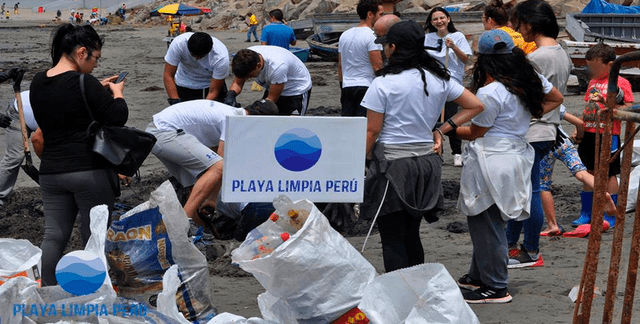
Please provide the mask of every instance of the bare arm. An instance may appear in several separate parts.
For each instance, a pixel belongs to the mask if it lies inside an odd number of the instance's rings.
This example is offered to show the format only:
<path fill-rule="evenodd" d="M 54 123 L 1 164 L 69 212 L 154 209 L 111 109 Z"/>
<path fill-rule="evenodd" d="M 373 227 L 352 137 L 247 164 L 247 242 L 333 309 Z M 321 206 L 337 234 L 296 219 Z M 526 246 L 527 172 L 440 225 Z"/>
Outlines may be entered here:
<path fill-rule="evenodd" d="M 544 100 L 542 104 L 543 110 L 543 114 L 549 113 L 550 112 L 558 107 L 562 104 L 563 100 L 563 96 L 562 95 L 557 88 L 553 87 L 553 88 L 549 93 L 545 95 Z"/>
<path fill-rule="evenodd" d="M 175 66 L 165 63 L 165 66 L 163 74 L 163 82 L 169 98 L 173 99 L 177 99 L 179 98 L 177 90 L 177 86 L 175 82 L 175 74 L 177 70 L 177 66 Z"/>
<path fill-rule="evenodd" d="M 465 140 L 469 140 L 470 141 L 483 136 L 490 129 L 486 127 L 481 127 L 474 124 L 469 125 L 471 126 L 462 126 L 458 128 L 457 127 L 456 133 L 457 137 Z"/>
<path fill-rule="evenodd" d="M 35 154 L 39 157 L 43 156 L 42 155 L 44 144 L 44 140 L 42 132 L 40 128 L 38 128 L 32 133 L 31 138 L 31 142 L 32 142 Z"/>
<path fill-rule="evenodd" d="M 225 84 L 225 80 L 223 78 L 222 80 L 216 79 L 211 79 L 209 89 L 208 95 L 207 95 L 206 99 L 211 100 L 215 100 L 219 95 L 221 91 Z"/>
<path fill-rule="evenodd" d="M 293 39 L 290 43 L 290 45 L 295 46 L 297 44 L 297 40 L 295 39 Z"/>
<path fill-rule="evenodd" d="M 284 83 L 280 84 L 271 84 L 269 87 L 269 93 L 266 99 L 271 101 L 275 103 L 279 98 L 284 88 Z"/>
<path fill-rule="evenodd" d="M 445 41 L 445 45 L 453 50 L 457 57 L 465 64 L 469 62 L 470 58 L 470 56 L 463 52 L 451 39 L 447 38 Z"/>
<path fill-rule="evenodd" d="M 267 45 L 267 42 L 263 41 L 261 41 L 261 45 Z"/>
<path fill-rule="evenodd" d="M 242 91 L 242 89 L 245 83 L 246 79 L 241 79 L 236 77 L 231 85 L 229 89 L 229 91 L 235 91 L 238 96 Z"/>
<path fill-rule="evenodd" d="M 473 94 L 469 90 L 465 89 L 459 97 L 452 102 L 454 102 L 459 105 L 462 109 L 457 112 L 451 119 L 456 125 L 460 126 L 469 121 L 474 117 L 479 114 L 485 109 L 481 101 Z M 450 124 L 445 122 L 444 124 L 439 127 L 443 133 L 447 133 L 453 129 Z M 459 133 L 459 127 L 457 131 Z"/>
<path fill-rule="evenodd" d="M 218 145 L 217 152 L 217 153 L 219 156 L 224 158 L 224 141 L 222 140 L 220 140 Z"/>
<path fill-rule="evenodd" d="M 372 67 L 374 71 L 376 71 L 380 70 L 383 66 L 382 51 L 378 51 L 377 50 L 373 51 L 369 51 L 369 59 Z"/>
<path fill-rule="evenodd" d="M 341 60 L 341 55 L 342 54 L 338 53 L 338 62 L 337 69 L 339 82 L 342 82 L 342 77 Z"/>
<path fill-rule="evenodd" d="M 384 114 L 368 110 L 367 109 L 367 124 L 366 147 L 366 153 L 368 157 L 371 153 L 372 148 L 378 137 L 382 127 L 384 119 Z"/>

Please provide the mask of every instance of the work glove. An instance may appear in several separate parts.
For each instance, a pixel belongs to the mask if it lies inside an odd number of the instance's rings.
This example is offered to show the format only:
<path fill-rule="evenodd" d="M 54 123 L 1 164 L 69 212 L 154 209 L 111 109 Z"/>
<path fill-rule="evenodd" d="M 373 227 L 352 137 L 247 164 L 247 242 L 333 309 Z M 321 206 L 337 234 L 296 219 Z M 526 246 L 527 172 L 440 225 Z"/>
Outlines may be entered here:
<path fill-rule="evenodd" d="M 2 128 L 6 128 L 11 124 L 12 120 L 12 118 L 5 114 L 0 113 L 0 127 Z"/>
<path fill-rule="evenodd" d="M 23 78 L 24 72 L 25 71 L 21 68 L 17 68 L 13 67 L 15 68 L 10 69 L 8 73 L 9 77 L 13 80 L 13 88 L 15 93 L 20 92 L 20 84 Z"/>
<path fill-rule="evenodd" d="M 173 105 L 178 103 L 182 101 L 181 100 L 180 98 L 175 99 L 173 98 L 168 98 L 167 100 L 170 105 Z"/>
<path fill-rule="evenodd" d="M 236 107 L 237 102 L 236 101 L 237 94 L 236 92 L 232 90 L 233 91 L 228 91 L 226 96 L 224 100 L 224 104 L 231 106 Z"/>

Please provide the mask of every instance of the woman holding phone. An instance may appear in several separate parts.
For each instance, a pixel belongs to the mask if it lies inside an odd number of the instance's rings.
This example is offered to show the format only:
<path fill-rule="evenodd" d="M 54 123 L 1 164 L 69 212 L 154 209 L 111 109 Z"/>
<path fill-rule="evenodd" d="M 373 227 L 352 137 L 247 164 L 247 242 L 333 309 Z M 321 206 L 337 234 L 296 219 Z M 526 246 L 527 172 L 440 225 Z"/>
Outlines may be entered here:
<path fill-rule="evenodd" d="M 128 108 L 123 96 L 124 82 L 115 83 L 116 75 L 101 81 L 90 75 L 98 63 L 104 41 L 90 25 L 76 26 L 64 23 L 55 32 L 51 47 L 52 68 L 36 74 L 31 84 L 30 99 L 35 118 L 42 132 L 44 143 L 40 168 L 40 183 L 44 209 L 45 226 L 42 244 L 42 285 L 56 285 L 55 268 L 69 240 L 77 215 L 80 214 L 80 231 L 84 246 L 90 236 L 89 211 L 93 206 L 106 204 L 112 211 L 118 189 L 118 178 L 105 159 L 92 152 L 91 140 L 86 131 L 92 120 L 87 109 L 91 110 L 95 120 L 102 124 L 124 126 L 128 117 Z M 80 74 L 85 74 L 84 81 L 86 106 L 80 86 Z"/>

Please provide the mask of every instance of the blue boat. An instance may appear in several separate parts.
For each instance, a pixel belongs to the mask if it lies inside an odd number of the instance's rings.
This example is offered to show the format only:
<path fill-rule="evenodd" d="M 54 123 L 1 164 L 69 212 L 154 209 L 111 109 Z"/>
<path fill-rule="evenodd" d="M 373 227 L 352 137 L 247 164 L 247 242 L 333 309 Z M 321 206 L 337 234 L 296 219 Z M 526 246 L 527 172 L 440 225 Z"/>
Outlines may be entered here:
<path fill-rule="evenodd" d="M 289 50 L 295 55 L 303 62 L 306 62 L 308 59 L 310 51 L 310 49 L 308 48 L 290 47 Z"/>

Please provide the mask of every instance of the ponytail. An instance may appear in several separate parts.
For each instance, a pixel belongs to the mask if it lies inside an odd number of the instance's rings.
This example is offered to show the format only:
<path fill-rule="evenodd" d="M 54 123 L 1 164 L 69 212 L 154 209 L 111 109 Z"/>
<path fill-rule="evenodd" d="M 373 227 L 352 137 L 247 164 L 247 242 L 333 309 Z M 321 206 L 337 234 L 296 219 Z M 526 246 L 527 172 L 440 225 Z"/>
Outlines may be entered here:
<path fill-rule="evenodd" d="M 55 66 L 60 60 L 63 54 L 71 55 L 76 48 L 81 47 L 86 47 L 90 55 L 95 50 L 101 50 L 104 40 L 97 33 L 93 27 L 89 25 L 77 26 L 70 24 L 62 24 L 56 31 L 53 37 L 51 51 L 52 65 Z"/>

